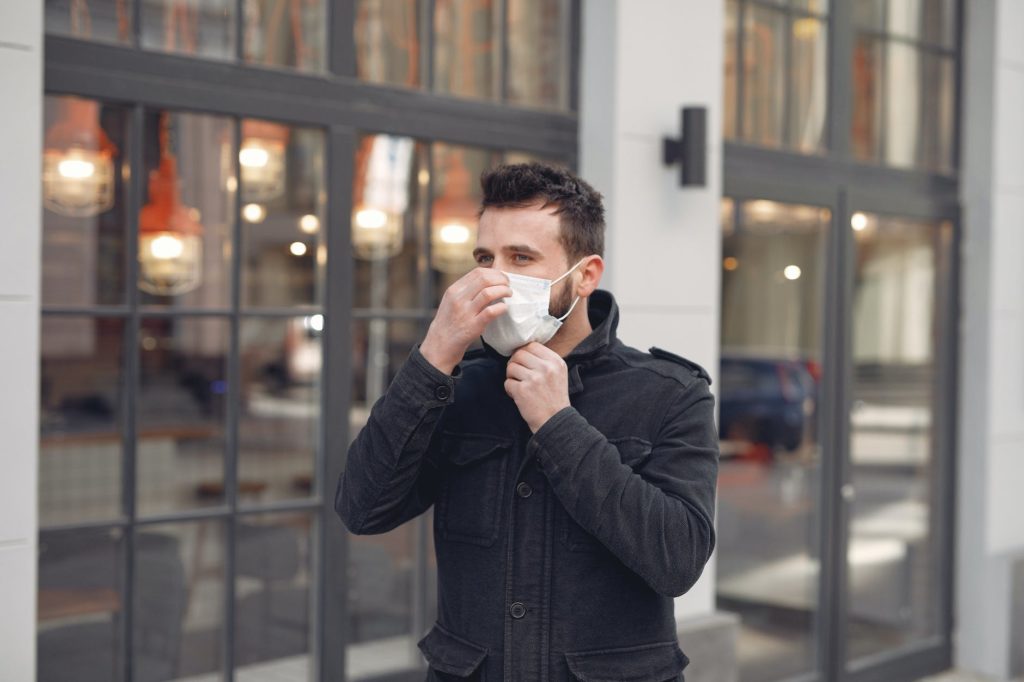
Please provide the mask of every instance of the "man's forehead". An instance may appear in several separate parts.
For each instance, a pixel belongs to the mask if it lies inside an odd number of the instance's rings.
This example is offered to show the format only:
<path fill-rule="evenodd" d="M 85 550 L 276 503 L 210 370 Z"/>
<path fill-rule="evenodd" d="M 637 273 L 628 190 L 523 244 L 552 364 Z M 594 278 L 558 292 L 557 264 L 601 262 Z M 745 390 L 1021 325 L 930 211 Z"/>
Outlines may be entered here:
<path fill-rule="evenodd" d="M 548 249 L 558 240 L 560 226 L 559 217 L 551 212 L 552 207 L 539 208 L 540 203 L 528 207 L 518 208 L 502 208 L 488 207 L 481 215 L 478 228 L 478 245 L 493 249 L 511 250 L 511 247 L 522 246 L 538 249 Z"/>

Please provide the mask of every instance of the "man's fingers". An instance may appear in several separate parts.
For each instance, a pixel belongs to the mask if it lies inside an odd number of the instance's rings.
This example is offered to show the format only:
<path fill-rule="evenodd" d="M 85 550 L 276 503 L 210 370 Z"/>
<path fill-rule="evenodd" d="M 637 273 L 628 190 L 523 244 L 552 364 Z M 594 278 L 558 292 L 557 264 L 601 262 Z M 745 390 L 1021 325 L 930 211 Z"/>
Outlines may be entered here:
<path fill-rule="evenodd" d="M 492 320 L 500 316 L 506 312 L 508 304 L 503 301 L 499 301 L 491 305 L 487 305 L 474 316 L 473 321 L 481 332 L 484 326 Z"/>
<path fill-rule="evenodd" d="M 512 296 L 512 290 L 508 285 L 502 284 L 487 286 L 480 290 L 472 300 L 472 307 L 475 313 L 478 313 L 492 302 L 499 299 Z"/>
<path fill-rule="evenodd" d="M 517 363 L 528 368 L 535 369 L 540 369 L 542 365 L 542 360 L 538 355 L 531 353 L 528 349 L 531 343 L 516 350 L 510 357 L 510 364 Z"/>
<path fill-rule="evenodd" d="M 507 378 L 513 379 L 518 381 L 522 381 L 528 378 L 531 373 L 531 370 L 524 366 L 511 361 L 507 364 L 506 373 Z"/>

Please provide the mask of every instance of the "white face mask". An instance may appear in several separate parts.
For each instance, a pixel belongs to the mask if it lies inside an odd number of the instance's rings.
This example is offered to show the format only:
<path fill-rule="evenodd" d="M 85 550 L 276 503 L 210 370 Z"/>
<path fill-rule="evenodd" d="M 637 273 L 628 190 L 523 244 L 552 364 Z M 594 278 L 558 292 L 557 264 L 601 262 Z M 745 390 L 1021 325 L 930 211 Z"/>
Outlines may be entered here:
<path fill-rule="evenodd" d="M 544 344 L 557 332 L 563 321 L 572 311 L 580 297 L 576 297 L 566 314 L 557 318 L 549 314 L 551 287 L 574 270 L 586 259 L 582 259 L 556 279 L 551 280 L 506 272 L 513 292 L 512 296 L 502 299 L 507 305 L 506 312 L 488 324 L 481 335 L 485 342 L 503 355 L 510 356 L 516 349 L 533 341 Z"/>

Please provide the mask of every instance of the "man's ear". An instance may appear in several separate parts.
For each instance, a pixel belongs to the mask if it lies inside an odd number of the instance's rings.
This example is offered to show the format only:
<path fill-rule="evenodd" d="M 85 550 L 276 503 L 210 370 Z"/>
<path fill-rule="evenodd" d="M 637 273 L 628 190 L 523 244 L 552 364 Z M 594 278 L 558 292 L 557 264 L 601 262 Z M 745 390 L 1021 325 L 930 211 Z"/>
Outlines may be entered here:
<path fill-rule="evenodd" d="M 579 269 L 582 274 L 581 280 L 577 290 L 578 295 L 585 298 L 590 296 L 594 290 L 598 288 L 604 268 L 603 260 L 601 256 L 593 254 Z"/>

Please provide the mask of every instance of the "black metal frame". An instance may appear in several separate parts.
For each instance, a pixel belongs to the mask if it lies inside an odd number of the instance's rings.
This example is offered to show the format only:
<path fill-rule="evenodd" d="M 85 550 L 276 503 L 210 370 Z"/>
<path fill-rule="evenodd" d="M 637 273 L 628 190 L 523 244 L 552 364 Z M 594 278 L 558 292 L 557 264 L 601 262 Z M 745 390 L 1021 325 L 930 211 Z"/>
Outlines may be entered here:
<path fill-rule="evenodd" d="M 911 680 L 950 667 L 953 614 L 956 410 L 958 352 L 956 331 L 960 307 L 960 270 L 958 254 L 962 243 L 958 176 L 865 163 L 852 158 L 850 144 L 852 89 L 852 55 L 857 28 L 853 24 L 851 2 L 832 2 L 829 10 L 827 148 L 821 154 L 807 155 L 727 140 L 724 145 L 724 195 L 737 200 L 763 199 L 820 206 L 832 210 L 832 228 L 828 238 L 826 300 L 830 302 L 824 317 L 824 395 L 821 402 L 823 449 L 833 454 L 823 459 L 821 487 L 821 569 L 819 579 L 819 629 L 816 671 L 789 680 L 845 680 L 852 682 Z M 850 482 L 849 421 L 852 378 L 852 313 L 854 244 L 849 227 L 852 212 L 859 210 L 949 223 L 936 230 L 940 257 L 936 274 L 939 285 L 937 307 L 940 344 L 937 349 L 936 402 L 934 406 L 935 470 L 931 527 L 934 541 L 939 608 L 938 637 L 868 659 L 847 662 L 846 646 L 848 606 L 846 552 L 849 536 L 849 506 L 840 492 Z M 957 59 L 952 163 L 959 168 L 962 77 L 963 3 L 957 2 L 956 48 L 941 51 Z M 742 134 L 743 78 L 738 72 L 737 130 Z M 742 26 L 747 4 L 763 4 L 762 0 L 738 0 L 738 20 Z M 744 46 L 741 35 L 736 46 L 742 62 Z M 882 33 L 875 38 L 893 39 Z"/>
<path fill-rule="evenodd" d="M 68 524 L 41 529 L 40 535 L 63 530 L 118 527 L 125 531 L 122 635 L 124 680 L 132 680 L 133 529 L 163 522 L 217 520 L 225 523 L 225 607 L 221 646 L 225 678 L 234 679 L 233 663 L 236 517 L 267 512 L 304 511 L 313 515 L 312 569 L 318 598 L 313 605 L 310 638 L 316 680 L 344 680 L 347 630 L 346 568 L 349 554 L 349 536 L 333 510 L 333 497 L 350 434 L 347 416 L 351 406 L 351 324 L 360 319 L 418 320 L 423 331 L 431 318 L 434 298 L 429 268 L 419 267 L 423 286 L 419 308 L 407 310 L 354 309 L 352 288 L 353 252 L 349 236 L 355 155 L 361 133 L 382 133 L 495 150 L 513 150 L 559 160 L 574 168 L 578 157 L 578 133 L 580 0 L 564 0 L 569 12 L 569 111 L 559 112 L 513 107 L 506 103 L 460 99 L 431 93 L 433 80 L 433 0 L 420 0 L 423 89 L 413 90 L 358 81 L 354 43 L 355 3 L 349 0 L 326 0 L 328 35 L 325 73 L 315 75 L 244 64 L 241 3 L 235 0 L 236 62 L 219 62 L 52 35 L 45 36 L 45 93 L 75 95 L 128 106 L 132 112 L 128 161 L 133 169 L 143 168 L 143 122 L 146 109 L 165 109 L 232 116 L 234 149 L 239 147 L 241 118 L 258 118 L 323 129 L 325 136 L 326 217 L 324 235 L 329 254 L 324 305 L 245 311 L 246 316 L 281 317 L 324 312 L 319 430 L 313 490 L 309 498 L 239 508 L 236 494 L 238 406 L 229 400 L 226 414 L 224 478 L 226 499 L 218 507 L 141 517 L 136 514 L 135 406 L 132 396 L 139 377 L 138 330 L 142 316 L 222 316 L 231 321 L 227 375 L 229 395 L 239 395 L 240 258 L 232 258 L 232 299 L 228 309 L 162 309 L 139 305 L 137 286 L 138 215 L 143 195 L 141 180 L 134 176 L 127 190 L 126 303 L 85 307 L 43 306 L 42 315 L 114 316 L 125 320 L 123 415 L 122 517 L 116 520 Z M 422 517 L 415 520 L 417 565 L 412 628 L 425 631 L 427 526 Z M 237 248 L 241 235 L 241 192 L 236 192 L 232 242 Z M 141 0 L 132 0 L 133 43 L 140 44 Z M 502 55 L 506 53 L 508 25 L 505 0 L 496 7 L 500 11 Z M 501 94 L 507 92 L 507 67 L 502 59 Z M 423 225 L 429 224 L 430 202 L 423 202 Z M 420 262 L 429 262 L 429 239 L 422 240 L 427 252 Z M 411 680 L 423 677 L 421 669 L 406 676 Z M 431 165 L 432 145 L 427 145 L 426 164 Z M 236 153 L 235 177 L 241 177 Z M 432 196 L 432 172 L 426 194 Z"/>

